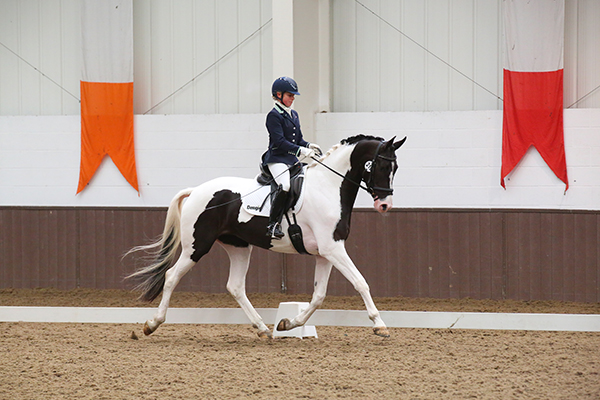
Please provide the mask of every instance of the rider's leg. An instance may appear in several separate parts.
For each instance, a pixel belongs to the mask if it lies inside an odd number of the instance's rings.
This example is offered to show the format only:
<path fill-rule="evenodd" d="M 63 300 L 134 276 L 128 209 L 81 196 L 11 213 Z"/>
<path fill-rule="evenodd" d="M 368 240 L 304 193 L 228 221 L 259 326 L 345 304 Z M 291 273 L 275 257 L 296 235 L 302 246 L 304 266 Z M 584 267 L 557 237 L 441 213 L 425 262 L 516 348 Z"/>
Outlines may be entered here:
<path fill-rule="evenodd" d="M 276 183 L 279 184 L 279 188 L 272 201 L 269 222 L 267 229 L 267 235 L 275 239 L 281 239 L 284 235 L 280 228 L 280 224 L 286 209 L 287 199 L 290 188 L 290 179 L 289 168 L 286 164 L 280 163 L 267 164 Z"/>

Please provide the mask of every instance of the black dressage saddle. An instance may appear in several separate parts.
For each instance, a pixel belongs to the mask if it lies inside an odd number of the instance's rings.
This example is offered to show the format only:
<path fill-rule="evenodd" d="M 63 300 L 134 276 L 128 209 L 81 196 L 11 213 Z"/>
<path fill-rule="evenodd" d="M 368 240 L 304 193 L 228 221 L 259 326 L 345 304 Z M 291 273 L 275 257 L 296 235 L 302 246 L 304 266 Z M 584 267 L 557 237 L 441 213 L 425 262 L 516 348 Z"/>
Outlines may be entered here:
<path fill-rule="evenodd" d="M 304 245 L 303 240 L 303 236 L 301 228 L 297 223 L 295 213 L 292 211 L 293 223 L 290 219 L 288 213 L 297 203 L 301 193 L 304 177 L 304 167 L 307 165 L 303 163 L 296 163 L 290 167 L 290 189 L 285 210 L 285 216 L 289 226 L 287 231 L 293 246 L 299 254 L 309 254 Z M 261 173 L 257 178 L 258 183 L 264 186 L 271 185 L 271 197 L 278 191 L 278 186 L 267 166 L 260 163 L 260 169 Z"/>
<path fill-rule="evenodd" d="M 286 206 L 286 212 L 295 206 L 300 196 L 303 184 L 304 176 L 304 167 L 307 165 L 303 163 L 296 163 L 289 168 L 290 176 L 290 189 L 288 197 L 288 202 Z M 267 165 L 259 164 L 261 174 L 260 172 L 256 179 L 259 184 L 264 186 L 271 185 L 271 194 L 276 193 L 278 186 L 273 177 L 268 167 Z"/>

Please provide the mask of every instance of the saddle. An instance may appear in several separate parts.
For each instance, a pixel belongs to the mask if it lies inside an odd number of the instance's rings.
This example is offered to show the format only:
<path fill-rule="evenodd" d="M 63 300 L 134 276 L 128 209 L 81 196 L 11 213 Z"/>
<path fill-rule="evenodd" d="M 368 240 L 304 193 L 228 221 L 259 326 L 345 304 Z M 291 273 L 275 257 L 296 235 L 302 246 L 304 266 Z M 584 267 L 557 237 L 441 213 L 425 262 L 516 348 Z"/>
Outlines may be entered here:
<path fill-rule="evenodd" d="M 302 230 L 296 221 L 296 217 L 295 213 L 299 211 L 302 206 L 303 194 L 302 188 L 304 181 L 305 164 L 295 164 L 290 169 L 290 190 L 288 196 L 284 214 L 288 223 L 288 235 L 293 246 L 299 254 L 309 254 L 305 248 L 303 242 Z M 260 164 L 260 169 L 261 173 L 256 177 L 255 183 L 257 187 L 250 191 L 248 195 L 242 197 L 242 206 L 244 210 L 253 215 L 269 217 L 272 198 L 277 191 L 278 186 L 267 167 Z M 292 210 L 293 223 L 288 214 Z"/>
<path fill-rule="evenodd" d="M 302 188 L 304 180 L 304 169 L 306 164 L 302 163 L 298 163 L 291 166 L 289 171 L 290 173 L 290 190 L 288 196 L 287 203 L 285 208 L 286 212 L 293 208 L 296 209 L 296 205 L 299 206 L 298 202 L 301 196 Z M 268 167 L 262 164 L 259 165 L 260 169 L 260 174 L 256 177 L 256 181 L 263 186 L 269 186 L 271 190 L 270 191 L 272 197 L 279 186 L 275 181 Z M 266 202 L 266 198 L 265 198 L 261 207 L 262 209 Z"/>

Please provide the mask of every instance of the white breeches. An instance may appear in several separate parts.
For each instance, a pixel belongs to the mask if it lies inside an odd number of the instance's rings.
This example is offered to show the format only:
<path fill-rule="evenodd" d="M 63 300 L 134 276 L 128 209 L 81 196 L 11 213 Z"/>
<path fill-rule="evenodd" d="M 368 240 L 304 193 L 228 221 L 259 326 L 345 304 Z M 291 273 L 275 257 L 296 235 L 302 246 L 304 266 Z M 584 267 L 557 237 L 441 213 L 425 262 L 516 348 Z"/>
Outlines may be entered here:
<path fill-rule="evenodd" d="M 290 179 L 289 166 L 283 163 L 269 163 L 268 167 L 276 183 L 282 186 L 283 191 L 289 192 L 290 188 Z"/>

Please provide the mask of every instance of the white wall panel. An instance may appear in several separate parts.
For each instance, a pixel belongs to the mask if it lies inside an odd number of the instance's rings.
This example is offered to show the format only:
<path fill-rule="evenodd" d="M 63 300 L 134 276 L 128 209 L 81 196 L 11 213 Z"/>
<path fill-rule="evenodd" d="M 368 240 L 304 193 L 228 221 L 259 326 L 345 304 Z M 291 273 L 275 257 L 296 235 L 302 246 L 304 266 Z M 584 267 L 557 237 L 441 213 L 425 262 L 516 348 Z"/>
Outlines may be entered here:
<path fill-rule="evenodd" d="M 75 0 L 40 0 L 34 1 L 0 0 L 0 115 L 33 115 L 50 114 L 54 115 L 79 113 L 79 84 L 81 59 L 79 2 Z"/>
<path fill-rule="evenodd" d="M 426 93 L 424 89 L 427 84 L 425 72 L 427 68 L 427 55 L 421 48 L 411 41 L 402 38 L 401 45 L 402 50 L 400 67 L 402 72 L 401 91 L 403 99 L 402 104 L 402 110 L 409 111 L 418 111 L 426 109 Z M 425 2 L 420 2 L 402 1 L 402 11 L 401 20 L 398 25 L 392 24 L 402 32 L 413 40 L 422 45 L 425 41 L 426 37 L 425 27 L 426 25 Z M 384 29 L 386 35 L 400 35 L 398 32 L 388 27 Z M 385 58 L 379 62 L 387 62 Z M 371 15 L 371 22 L 373 22 Z"/>
<path fill-rule="evenodd" d="M 184 85 L 195 75 L 194 59 L 201 55 L 194 53 L 194 42 L 196 40 L 194 17 L 194 0 L 179 0 L 172 3 L 170 19 L 169 24 L 173 32 L 171 39 L 172 52 L 171 67 L 170 73 L 172 76 L 169 90 L 171 91 Z M 189 114 L 195 111 L 193 83 L 184 88 L 173 97 L 171 113 Z"/>
<path fill-rule="evenodd" d="M 331 0 L 332 66 L 332 111 L 358 112 L 365 111 L 425 111 L 502 109 L 502 103 L 495 95 L 502 96 L 502 0 L 365 0 L 360 3 L 352 0 Z M 150 113 L 177 114 L 243 113 L 266 112 L 271 106 L 269 90 L 273 75 L 272 27 L 270 23 L 272 0 L 150 0 L 134 2 L 134 57 L 135 75 L 134 112 L 140 115 L 167 98 Z M 79 82 L 81 73 L 80 4 L 79 0 L 0 0 L 0 115 L 79 115 Z M 600 37 L 600 2 L 596 0 L 566 0 L 565 39 L 565 106 L 580 108 L 600 108 L 600 53 L 596 50 Z M 215 65 L 210 66 L 266 22 L 263 30 Z M 298 54 L 308 53 L 299 48 L 314 45 L 297 39 Z M 478 85 L 453 70 L 446 63 L 473 79 Z M 299 0 L 296 8 L 304 7 Z M 195 77 L 194 81 L 177 91 Z"/>
<path fill-rule="evenodd" d="M 19 21 L 18 0 L 8 1 L 4 0 L 2 4 L 2 11 L 0 14 L 0 42 L 2 45 L 0 48 L 0 114 L 5 115 L 20 115 L 19 98 L 20 94 L 19 85 L 20 60 L 9 51 L 6 47 L 18 53 L 19 49 L 18 30 Z"/>
<path fill-rule="evenodd" d="M 374 111 L 379 109 L 380 96 L 380 91 L 388 90 L 388 87 L 381 87 L 380 64 L 378 61 L 381 57 L 380 53 L 381 47 L 373 44 L 380 42 L 380 31 L 377 25 L 374 26 L 368 23 L 367 12 L 364 8 L 357 6 L 356 11 L 356 51 L 360 58 L 356 63 L 356 110 Z M 379 7 L 379 2 L 376 0 L 365 1 L 365 4 L 378 13 L 380 12 Z"/>
<path fill-rule="evenodd" d="M 479 62 L 474 46 L 475 38 L 478 34 L 474 28 L 476 17 L 474 12 L 475 2 L 468 0 L 454 0 L 451 4 L 449 17 L 450 23 L 450 28 L 448 34 L 451 39 L 449 64 L 465 75 L 474 80 L 474 65 Z M 452 71 L 450 75 L 450 93 L 451 97 L 450 106 L 450 110 L 471 110 L 475 109 L 474 104 L 473 82 L 456 72 Z M 497 32 L 487 29 L 482 32 L 483 37 Z"/>
<path fill-rule="evenodd" d="M 501 85 L 500 51 L 499 42 L 500 0 L 433 0 L 421 1 L 373 0 L 361 2 L 365 7 L 353 1 L 333 0 L 333 87 L 335 111 L 419 111 L 495 109 L 501 105 L 494 94 L 500 95 Z M 492 94 L 479 88 L 472 80 L 487 88 Z"/>
<path fill-rule="evenodd" d="M 333 31 L 333 110 L 340 112 L 473 110 L 502 109 L 502 0 L 496 0 L 371 0 L 358 3 L 354 1 L 332 0 Z M 566 0 L 565 28 L 565 106 L 569 106 L 584 96 L 589 95 L 574 106 L 578 108 L 600 107 L 600 80 L 597 73 L 600 67 L 600 54 L 597 50 L 597 44 L 600 40 L 600 3 L 596 0 Z"/>
<path fill-rule="evenodd" d="M 185 114 L 266 112 L 270 106 L 270 91 L 272 64 L 271 52 L 265 49 L 266 45 L 270 46 L 272 40 L 271 25 L 267 24 L 263 29 L 236 49 L 236 47 L 271 18 L 270 0 L 224 0 L 196 1 L 162 0 L 149 2 L 134 2 L 134 13 L 136 65 L 134 113 L 139 114 L 148 113 L 159 114 Z M 265 76 L 269 77 L 266 83 Z M 137 92 L 139 86 L 142 90 Z"/>
<path fill-rule="evenodd" d="M 399 95 L 401 92 L 401 76 L 400 72 L 401 58 L 401 39 L 396 35 L 385 34 L 385 27 L 381 26 L 378 30 L 378 38 L 382 44 L 381 48 L 376 48 L 376 52 L 384 51 L 387 54 L 377 55 L 380 57 L 386 57 L 390 61 L 379 66 L 378 74 L 386 78 L 385 86 L 383 86 L 378 90 L 379 96 L 376 103 L 381 111 L 392 111 L 400 109 L 401 99 Z M 401 14 L 401 3 L 397 2 L 381 3 L 379 12 L 394 21 L 399 21 Z M 377 88 L 380 82 L 374 82 Z"/>
<path fill-rule="evenodd" d="M 215 113 L 217 109 L 214 93 L 218 92 L 217 79 L 218 68 L 208 68 L 219 57 L 216 47 L 216 5 L 213 1 L 196 3 L 194 11 L 198 22 L 195 27 L 195 37 L 206 38 L 206 40 L 199 40 L 194 43 L 194 47 L 195 57 L 199 57 L 198 64 L 198 69 L 194 77 L 201 72 L 204 72 L 194 82 L 194 96 L 196 108 L 201 113 Z"/>
<path fill-rule="evenodd" d="M 24 2 L 19 2 L 19 22 L 18 26 L 19 50 L 19 55 L 33 65 L 42 68 L 40 56 L 40 9 L 41 5 L 37 2 L 26 3 Z M 19 72 L 19 92 L 22 94 L 19 97 L 19 107 L 22 113 L 28 115 L 37 115 L 41 113 L 39 97 L 41 90 L 40 85 L 42 76 L 33 68 L 23 65 Z M 24 94 L 37 94 L 36 99 L 28 99 Z"/>
<path fill-rule="evenodd" d="M 600 57 L 598 46 L 600 39 L 600 2 L 596 0 L 566 0 L 565 37 L 565 108 L 577 103 L 572 107 L 579 108 L 596 108 L 600 107 Z"/>
<path fill-rule="evenodd" d="M 474 94 L 474 110 L 490 110 L 502 108 L 502 102 L 498 97 L 502 98 L 503 94 L 502 67 L 502 54 L 497 50 L 503 48 L 501 45 L 502 35 L 502 26 L 498 17 L 501 13 L 501 4 L 498 2 L 490 2 L 489 0 L 482 2 L 478 1 L 474 3 L 476 19 L 474 29 L 476 33 L 473 39 L 474 54 L 477 54 L 479 58 L 489 62 L 478 62 L 474 64 L 473 73 L 473 80 L 479 84 L 473 86 Z M 478 32 L 490 31 L 490 35 L 483 35 Z"/>
<path fill-rule="evenodd" d="M 343 110 L 350 112 L 356 111 L 356 64 L 357 56 L 355 43 L 356 39 L 356 3 L 352 2 L 346 3 L 339 1 L 333 1 L 332 12 L 334 20 L 343 21 L 345 23 L 332 23 L 332 33 L 334 45 L 332 45 L 332 77 L 333 86 L 332 89 L 332 109 Z"/>
<path fill-rule="evenodd" d="M 271 18 L 271 0 L 212 0 L 208 1 L 186 0 L 134 1 L 134 113 L 144 113 L 163 100 L 169 99 L 151 112 L 167 114 L 265 112 L 270 108 L 270 85 L 272 77 L 271 25 L 267 24 L 263 30 L 219 63 L 210 67 L 220 57 L 226 54 Z M 42 115 L 79 114 L 79 82 L 81 77 L 80 2 L 76 0 L 0 0 L 0 68 L 0 115 Z M 177 90 L 206 69 L 205 73 L 179 91 Z"/>
<path fill-rule="evenodd" d="M 450 13 L 450 8 L 451 4 L 450 0 L 440 0 L 435 2 L 431 1 L 427 2 L 427 14 L 430 20 L 436 23 L 427 23 L 427 37 L 426 48 L 434 54 L 444 60 L 450 59 L 450 22 L 447 17 Z M 454 72 L 449 69 L 445 64 L 439 61 L 435 62 L 431 60 L 424 65 L 427 84 L 425 94 L 427 101 L 424 109 L 438 111 L 448 109 L 450 100 L 450 78 Z M 429 58 L 434 57 L 429 54 Z M 411 68 L 408 64 L 406 68 Z"/>
<path fill-rule="evenodd" d="M 237 87 L 225 95 L 231 100 L 235 96 L 239 104 L 236 112 L 245 113 L 261 112 L 262 97 L 270 98 L 270 86 L 271 82 L 263 82 L 261 78 L 262 74 L 261 52 L 262 48 L 260 40 L 250 40 L 242 45 L 239 49 L 238 53 L 237 62 L 241 67 L 238 71 Z M 260 1 L 255 0 L 251 1 L 243 1 L 239 3 L 238 18 L 238 42 L 252 34 L 257 28 L 256 21 L 261 21 L 261 12 Z"/>

